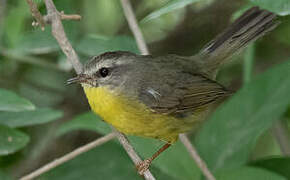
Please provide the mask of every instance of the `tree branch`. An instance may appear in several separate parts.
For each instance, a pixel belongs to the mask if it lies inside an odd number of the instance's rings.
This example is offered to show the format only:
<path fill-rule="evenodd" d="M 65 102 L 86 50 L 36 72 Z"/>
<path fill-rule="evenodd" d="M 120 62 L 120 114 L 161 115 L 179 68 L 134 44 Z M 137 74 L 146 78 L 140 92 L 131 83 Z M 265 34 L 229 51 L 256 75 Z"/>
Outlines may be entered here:
<path fill-rule="evenodd" d="M 207 166 L 205 162 L 202 160 L 194 146 L 193 146 L 188 138 L 185 134 L 180 134 L 179 137 L 181 141 L 184 145 L 193 159 L 194 159 L 196 163 L 203 173 L 205 177 L 209 180 L 215 180 L 215 178 L 210 171 Z"/>
<path fill-rule="evenodd" d="M 122 7 L 126 17 L 131 30 L 133 33 L 136 40 L 136 42 L 140 51 L 142 55 L 148 55 L 149 51 L 146 44 L 143 36 L 141 32 L 140 28 L 137 23 L 136 18 L 132 9 L 132 7 L 129 1 L 130 0 L 121 0 Z M 179 136 L 181 141 L 184 145 L 201 170 L 208 179 L 209 180 L 215 180 L 214 176 L 211 173 L 207 167 L 205 163 L 200 157 L 194 147 L 190 142 L 186 135 L 182 134 Z"/>
<path fill-rule="evenodd" d="M 61 20 L 73 20 L 77 21 L 81 20 L 81 16 L 76 14 L 71 14 L 67 15 L 69 14 L 64 14 L 64 13 L 62 10 L 60 13 Z"/>
<path fill-rule="evenodd" d="M 98 139 L 81 147 L 80 147 L 73 151 L 65 155 L 60 158 L 53 161 L 47 164 L 33 172 L 19 179 L 22 180 L 29 180 L 33 179 L 46 172 L 68 161 L 74 158 L 79 155 L 88 151 L 95 147 L 103 144 L 111 140 L 115 137 L 115 133 L 111 133 Z"/>
<path fill-rule="evenodd" d="M 61 20 L 69 20 L 80 21 L 82 17 L 80 15 L 76 14 L 64 14 L 64 11 L 58 12 L 59 15 Z M 50 21 L 52 20 L 48 19 L 51 17 L 48 15 L 44 16 L 43 18 L 46 23 L 51 23 Z"/>
<path fill-rule="evenodd" d="M 61 17 L 59 12 L 57 10 L 52 0 L 46 0 L 44 1 L 47 9 L 47 16 L 52 27 L 52 33 L 55 38 L 56 39 L 65 55 L 66 55 L 73 66 L 76 72 L 79 73 L 82 71 L 82 65 L 79 60 L 78 56 L 75 51 L 72 47 L 66 35 L 61 21 Z"/>
<path fill-rule="evenodd" d="M 26 1 L 28 4 L 29 5 L 32 16 L 36 19 L 37 23 L 41 26 L 41 30 L 44 31 L 45 29 L 45 22 L 42 15 L 41 14 L 38 9 L 37 4 L 32 1 L 34 0 L 26 0 Z"/>
<path fill-rule="evenodd" d="M 121 0 L 121 4 L 123 8 L 123 11 L 125 15 L 128 22 L 130 28 L 133 33 L 137 43 L 137 45 L 141 53 L 141 54 L 146 55 L 150 54 L 149 53 L 149 51 L 144 39 L 144 38 L 141 31 L 139 27 L 134 13 L 132 9 L 131 2 L 130 4 L 129 0 Z"/>
<path fill-rule="evenodd" d="M 133 147 L 129 142 L 125 135 L 124 135 L 118 131 L 114 128 L 113 127 L 114 132 L 115 132 L 118 139 L 122 145 L 123 147 L 126 151 L 131 159 L 134 163 L 136 166 L 139 162 L 143 161 L 141 159 L 136 153 Z M 149 170 L 146 170 L 143 175 L 146 180 L 155 180 L 155 178 Z"/>

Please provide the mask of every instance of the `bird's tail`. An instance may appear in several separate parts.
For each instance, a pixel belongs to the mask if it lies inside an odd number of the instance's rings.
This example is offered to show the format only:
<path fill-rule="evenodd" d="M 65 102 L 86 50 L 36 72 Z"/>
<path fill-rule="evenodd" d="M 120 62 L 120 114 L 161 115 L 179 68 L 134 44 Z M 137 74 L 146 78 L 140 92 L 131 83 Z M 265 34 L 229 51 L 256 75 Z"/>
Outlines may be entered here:
<path fill-rule="evenodd" d="M 278 21 L 275 21 L 276 15 L 268 11 L 259 9 L 258 7 L 253 7 L 247 11 L 231 25 L 222 33 L 215 38 L 215 39 L 205 46 L 200 53 L 204 62 L 204 65 L 208 71 L 208 72 L 212 73 L 217 71 L 220 65 L 224 64 L 227 59 L 231 56 L 245 47 L 250 43 L 256 40 L 275 28 L 279 23 Z"/>

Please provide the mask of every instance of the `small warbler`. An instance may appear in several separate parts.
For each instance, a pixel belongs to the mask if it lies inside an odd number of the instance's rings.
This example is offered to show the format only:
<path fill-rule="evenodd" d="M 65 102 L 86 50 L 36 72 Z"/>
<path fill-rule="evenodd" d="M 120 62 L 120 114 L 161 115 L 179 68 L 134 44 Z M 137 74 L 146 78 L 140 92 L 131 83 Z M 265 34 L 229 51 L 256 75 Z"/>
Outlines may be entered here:
<path fill-rule="evenodd" d="M 113 52 L 109 52 L 93 57 L 84 67 L 83 71 L 76 77 L 68 80 L 68 83 L 81 83 L 86 95 L 92 110 L 103 118 L 107 122 L 124 134 L 141 136 L 159 139 L 167 143 L 150 158 L 143 161 L 137 166 L 140 174 L 143 174 L 148 168 L 150 164 L 158 155 L 172 144 L 178 140 L 178 134 L 186 132 L 199 125 L 217 104 L 233 93 L 214 80 L 220 66 L 226 62 L 230 56 L 239 51 L 255 40 L 272 30 L 280 23 L 276 21 L 276 14 L 254 7 L 247 11 L 222 33 L 219 35 L 197 54 L 193 56 L 187 57 L 175 55 L 156 56 L 146 55 L 137 55 L 133 53 L 120 51 Z"/>

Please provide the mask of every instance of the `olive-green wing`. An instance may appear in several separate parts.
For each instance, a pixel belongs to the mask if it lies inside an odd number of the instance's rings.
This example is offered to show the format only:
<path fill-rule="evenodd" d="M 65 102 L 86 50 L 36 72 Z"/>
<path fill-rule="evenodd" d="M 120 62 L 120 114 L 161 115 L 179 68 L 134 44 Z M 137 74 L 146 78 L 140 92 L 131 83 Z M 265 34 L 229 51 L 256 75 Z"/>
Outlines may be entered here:
<path fill-rule="evenodd" d="M 146 92 L 147 99 L 143 98 L 143 102 L 152 109 L 152 111 L 159 113 L 171 114 L 175 114 L 187 112 L 193 112 L 205 106 L 215 102 L 219 99 L 223 97 L 227 96 L 231 94 L 231 92 L 227 90 L 221 85 L 216 82 L 205 77 L 201 75 L 189 75 L 187 74 L 182 77 L 177 78 L 175 82 L 171 82 L 170 85 L 166 84 L 168 82 L 159 82 L 161 83 L 165 83 L 165 85 L 161 85 L 155 88 L 153 87 L 147 87 Z"/>

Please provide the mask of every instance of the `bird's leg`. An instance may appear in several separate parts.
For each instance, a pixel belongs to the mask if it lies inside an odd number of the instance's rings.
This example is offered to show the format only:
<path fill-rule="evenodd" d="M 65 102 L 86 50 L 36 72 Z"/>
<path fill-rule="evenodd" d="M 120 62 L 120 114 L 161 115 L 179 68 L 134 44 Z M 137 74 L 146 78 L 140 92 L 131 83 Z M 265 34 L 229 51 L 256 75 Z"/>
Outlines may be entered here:
<path fill-rule="evenodd" d="M 168 143 L 165 144 L 165 145 L 160 148 L 157 152 L 152 155 L 153 156 L 149 158 L 144 160 L 144 161 L 139 162 L 137 166 L 136 166 L 138 170 L 138 173 L 141 175 L 145 174 L 144 173 L 149 167 L 152 161 L 156 158 L 164 151 L 172 145 Z"/>

